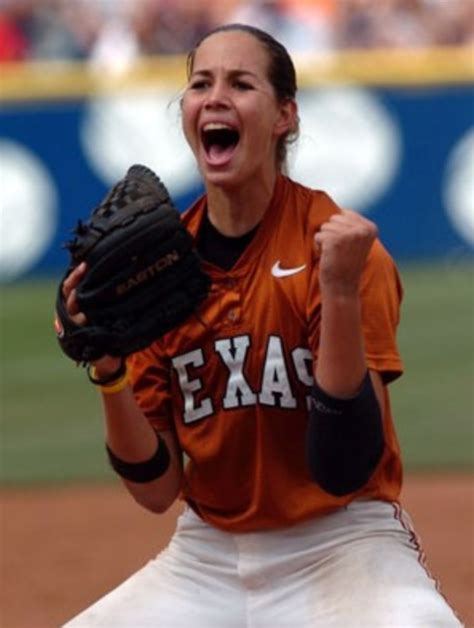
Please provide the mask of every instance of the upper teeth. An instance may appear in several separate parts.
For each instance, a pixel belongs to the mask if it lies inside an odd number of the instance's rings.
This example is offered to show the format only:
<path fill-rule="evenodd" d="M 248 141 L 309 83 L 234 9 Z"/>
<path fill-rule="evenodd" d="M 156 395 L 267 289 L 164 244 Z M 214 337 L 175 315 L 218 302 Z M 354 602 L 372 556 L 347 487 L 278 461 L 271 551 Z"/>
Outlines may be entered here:
<path fill-rule="evenodd" d="M 212 123 L 207 123 L 203 128 L 204 131 L 219 130 L 223 129 L 234 130 L 231 126 L 224 123 L 218 123 L 210 122 Z"/>

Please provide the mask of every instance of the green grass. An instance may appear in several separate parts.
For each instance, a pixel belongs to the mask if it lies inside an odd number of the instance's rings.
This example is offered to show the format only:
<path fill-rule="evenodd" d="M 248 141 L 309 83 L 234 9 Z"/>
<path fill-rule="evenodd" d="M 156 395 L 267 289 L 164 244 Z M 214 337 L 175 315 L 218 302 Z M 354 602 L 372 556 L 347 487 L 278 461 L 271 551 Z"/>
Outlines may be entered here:
<path fill-rule="evenodd" d="M 409 267 L 401 269 L 405 292 L 399 336 L 399 345 L 405 365 L 405 375 L 393 385 L 392 396 L 394 411 L 405 463 L 408 468 L 473 468 L 474 456 L 474 276 L 473 266 L 439 265 L 427 267 Z"/>
<path fill-rule="evenodd" d="M 112 476 L 105 462 L 99 397 L 93 387 L 87 384 L 85 370 L 77 367 L 60 352 L 52 326 L 56 283 L 51 281 L 13 284 L 2 288 L 0 309 L 2 366 L 1 371 L 1 477 L 3 482 L 16 482 L 29 483 L 76 480 L 99 480 Z"/>
<path fill-rule="evenodd" d="M 82 481 L 97 481 L 113 478 L 104 457 L 100 402 L 96 391 L 87 383 L 85 372 L 63 356 L 57 344 L 52 326 L 56 281 L 39 281 L 2 286 L 0 308 L 0 336 L 2 363 L 0 375 L 1 413 L 1 432 L 0 469 L 2 483 L 40 483 Z M 399 338 L 400 348 L 405 364 L 405 375 L 392 385 L 392 403 L 406 469 L 472 469 L 474 458 L 474 399 L 473 395 L 474 369 L 474 336 L 473 267 L 438 266 L 401 268 L 405 294 Z"/>

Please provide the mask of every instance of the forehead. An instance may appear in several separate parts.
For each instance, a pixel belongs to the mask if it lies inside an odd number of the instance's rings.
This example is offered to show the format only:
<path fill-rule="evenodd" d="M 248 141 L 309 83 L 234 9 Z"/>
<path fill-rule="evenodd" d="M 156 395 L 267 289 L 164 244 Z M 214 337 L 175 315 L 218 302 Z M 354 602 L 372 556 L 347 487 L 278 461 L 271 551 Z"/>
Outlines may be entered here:
<path fill-rule="evenodd" d="M 193 72 L 207 71 L 219 68 L 230 70 L 237 70 L 248 71 L 266 77 L 269 63 L 268 53 L 263 45 L 251 34 L 241 31 L 228 31 L 214 34 L 205 39 L 196 51 L 194 59 Z"/>

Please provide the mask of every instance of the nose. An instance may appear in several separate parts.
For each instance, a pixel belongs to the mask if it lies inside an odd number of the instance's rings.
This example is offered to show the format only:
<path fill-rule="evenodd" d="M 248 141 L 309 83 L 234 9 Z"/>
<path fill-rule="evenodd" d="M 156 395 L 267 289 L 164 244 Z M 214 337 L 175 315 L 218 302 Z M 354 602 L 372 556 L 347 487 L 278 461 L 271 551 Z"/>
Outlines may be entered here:
<path fill-rule="evenodd" d="M 207 95 L 205 106 L 210 109 L 221 108 L 225 108 L 229 106 L 229 102 L 227 90 L 225 84 L 221 81 L 216 81 L 212 86 Z"/>

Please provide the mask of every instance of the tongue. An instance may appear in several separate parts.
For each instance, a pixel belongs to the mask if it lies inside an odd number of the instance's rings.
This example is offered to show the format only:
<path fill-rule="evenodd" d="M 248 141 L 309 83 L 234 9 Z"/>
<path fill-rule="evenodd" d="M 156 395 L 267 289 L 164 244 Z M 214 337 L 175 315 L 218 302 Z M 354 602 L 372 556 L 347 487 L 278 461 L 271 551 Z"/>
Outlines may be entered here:
<path fill-rule="evenodd" d="M 211 165 L 218 166 L 224 165 L 229 162 L 234 152 L 235 148 L 233 145 L 226 147 L 221 146 L 217 144 L 213 144 L 209 149 L 207 153 L 208 161 Z"/>

